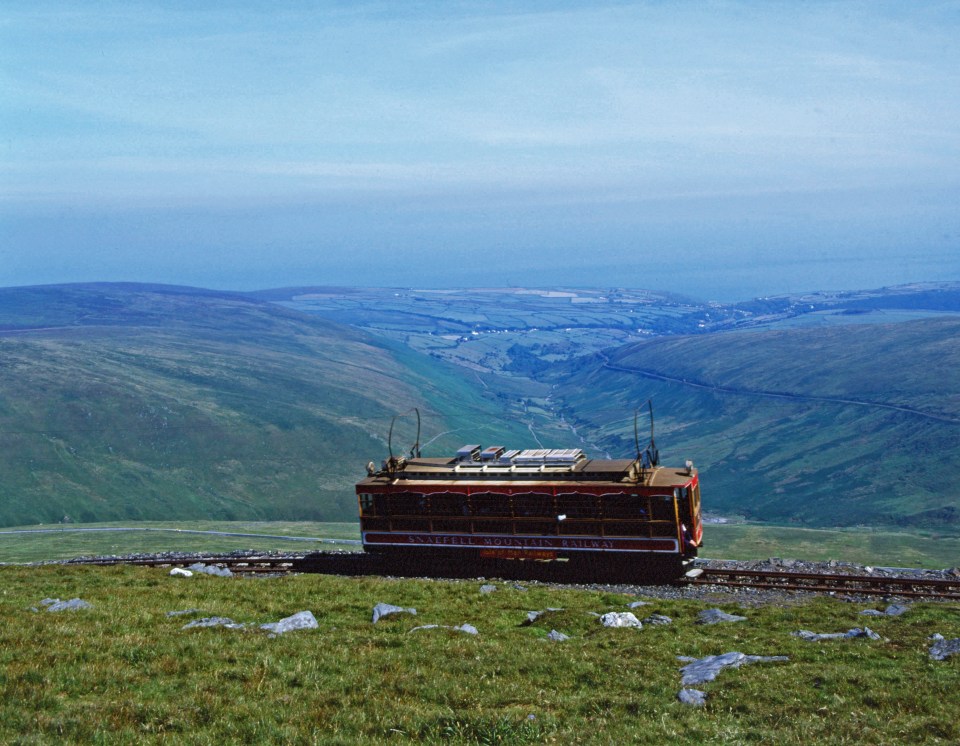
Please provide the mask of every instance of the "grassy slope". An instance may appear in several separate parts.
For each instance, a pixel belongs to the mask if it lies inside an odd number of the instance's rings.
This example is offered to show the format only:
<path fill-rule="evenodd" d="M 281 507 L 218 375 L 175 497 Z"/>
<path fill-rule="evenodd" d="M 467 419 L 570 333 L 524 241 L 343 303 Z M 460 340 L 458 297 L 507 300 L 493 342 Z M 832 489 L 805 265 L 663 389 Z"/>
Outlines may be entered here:
<path fill-rule="evenodd" d="M 656 406 L 658 441 L 666 461 L 694 460 L 702 469 L 705 503 L 711 511 L 739 513 L 758 520 L 816 525 L 891 525 L 929 527 L 955 533 L 960 529 L 960 493 L 953 478 L 960 465 L 960 320 L 938 319 L 885 326 L 858 326 L 656 339 L 616 350 L 609 355 L 611 365 L 648 371 L 728 391 L 712 390 L 610 369 L 596 358 L 567 369 L 558 393 L 563 403 L 583 425 L 602 427 L 611 450 L 630 450 L 633 438 L 632 409 L 652 395 Z M 799 398 L 793 400 L 750 395 L 750 391 L 780 392 L 805 397 L 847 398 L 914 408 L 947 421 L 887 409 Z"/>
<path fill-rule="evenodd" d="M 741 610 L 728 601 L 725 610 L 749 617 L 744 623 L 697 626 L 696 613 L 716 603 L 655 600 L 637 614 L 667 614 L 674 624 L 641 629 L 603 629 L 591 612 L 622 611 L 632 598 L 618 594 L 533 587 L 525 592 L 503 584 L 494 594 L 479 594 L 479 584 L 303 576 L 274 579 L 170 578 L 162 569 L 49 567 L 0 569 L 0 740 L 6 743 L 463 743 L 956 743 L 960 738 L 957 657 L 936 663 L 927 656 L 931 633 L 960 636 L 956 604 L 917 604 L 903 616 L 868 620 L 882 638 L 806 642 L 790 634 L 800 629 L 838 633 L 865 624 L 859 610 L 876 604 L 853 604 L 830 599 Z M 732 651 L 755 655 L 786 655 L 790 659 L 725 670 L 712 682 L 694 687 L 708 693 L 704 709 L 679 704 L 681 656 L 703 657 Z M 181 628 L 191 618 L 217 615 L 257 624 L 274 621 L 301 610 L 312 610 L 320 627 L 269 639 L 260 631 Z M 82 598 L 94 606 L 79 612 L 30 612 L 44 597 Z M 371 609 L 380 601 L 418 609 L 418 616 L 396 615 L 371 625 Z M 409 631 L 418 624 L 459 625 L 467 621 L 479 629 L 477 637 L 440 629 Z M 524 627 L 527 610 L 562 608 Z M 554 628 L 572 637 L 554 644 L 544 638 Z M 194 615 L 167 617 L 167 611 L 199 609 Z"/>
<path fill-rule="evenodd" d="M 417 406 L 424 408 L 426 433 L 450 430 L 444 415 L 456 415 L 467 430 L 478 421 L 494 433 L 512 427 L 497 420 L 498 409 L 445 366 L 429 376 L 418 356 L 396 350 L 362 332 L 229 293 L 119 285 L 12 289 L 0 292 L 0 386 L 0 525 L 56 522 L 66 515 L 81 521 L 132 519 L 275 519 L 348 520 L 356 514 L 352 485 L 368 460 L 384 458 L 391 414 Z M 400 427 L 397 440 L 404 448 L 413 442 L 412 429 Z M 435 445 L 449 448 L 459 438 L 453 435 Z"/>

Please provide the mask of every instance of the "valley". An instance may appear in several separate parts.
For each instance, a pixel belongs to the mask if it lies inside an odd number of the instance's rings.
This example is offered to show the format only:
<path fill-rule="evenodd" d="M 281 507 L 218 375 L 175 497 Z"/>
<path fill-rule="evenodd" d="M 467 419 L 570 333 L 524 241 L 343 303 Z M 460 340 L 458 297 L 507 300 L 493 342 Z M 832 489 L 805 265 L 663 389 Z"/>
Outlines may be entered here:
<path fill-rule="evenodd" d="M 420 441 L 426 455 L 445 455 L 466 441 L 522 447 L 583 447 L 588 453 L 624 457 L 634 452 L 634 411 L 648 399 L 654 401 L 657 443 L 667 464 L 693 458 L 703 474 L 707 509 L 757 522 L 802 528 L 849 527 L 960 535 L 960 496 L 949 478 L 960 465 L 960 282 L 787 296 L 724 305 L 642 290 L 539 288 L 420 289 L 308 287 L 245 293 L 117 283 L 0 289 L 0 464 L 4 472 L 0 525 L 167 519 L 354 521 L 353 484 L 368 460 L 385 458 L 392 415 L 419 408 L 423 421 Z M 393 450 L 403 453 L 417 438 L 414 419 L 397 419 Z"/>

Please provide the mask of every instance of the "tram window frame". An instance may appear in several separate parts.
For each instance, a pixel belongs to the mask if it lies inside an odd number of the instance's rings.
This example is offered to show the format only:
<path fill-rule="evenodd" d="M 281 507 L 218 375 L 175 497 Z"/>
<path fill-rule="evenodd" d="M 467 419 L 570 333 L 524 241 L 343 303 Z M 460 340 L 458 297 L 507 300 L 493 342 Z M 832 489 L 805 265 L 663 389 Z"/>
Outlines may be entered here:
<path fill-rule="evenodd" d="M 376 505 L 374 495 L 371 493 L 360 493 L 359 499 L 361 515 L 366 516 L 372 516 L 376 515 L 375 507 Z"/>

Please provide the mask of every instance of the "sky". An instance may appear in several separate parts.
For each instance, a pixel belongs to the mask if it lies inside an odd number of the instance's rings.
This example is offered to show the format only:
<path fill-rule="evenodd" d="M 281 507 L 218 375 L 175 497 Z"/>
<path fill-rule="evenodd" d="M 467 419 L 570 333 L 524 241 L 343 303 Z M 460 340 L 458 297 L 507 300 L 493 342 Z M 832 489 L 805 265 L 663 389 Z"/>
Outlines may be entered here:
<path fill-rule="evenodd" d="M 160 282 L 242 290 L 296 285 L 449 286 L 616 286 L 666 290 L 721 301 L 808 290 L 871 288 L 908 282 L 960 279 L 960 1 L 931 2 L 535 2 L 45 2 L 8 0 L 0 6 L 0 286 L 96 281 Z"/>

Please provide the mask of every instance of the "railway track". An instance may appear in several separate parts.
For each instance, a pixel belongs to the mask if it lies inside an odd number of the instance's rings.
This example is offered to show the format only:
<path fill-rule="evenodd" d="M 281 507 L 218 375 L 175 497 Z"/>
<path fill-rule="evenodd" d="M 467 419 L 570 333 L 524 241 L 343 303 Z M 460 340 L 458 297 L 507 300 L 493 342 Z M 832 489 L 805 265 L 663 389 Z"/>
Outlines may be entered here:
<path fill-rule="evenodd" d="M 673 581 L 674 586 L 700 586 L 844 595 L 887 596 L 914 599 L 960 600 L 960 577 L 953 579 L 923 578 L 904 573 L 896 576 L 864 574 L 839 574 L 766 570 L 699 567 L 689 575 Z M 187 567 L 197 563 L 229 568 L 233 573 L 251 575 L 262 574 L 317 573 L 352 576 L 369 575 L 424 575 L 422 568 L 415 572 L 395 567 L 385 567 L 376 557 L 360 552 L 318 552 L 309 554 L 229 555 L 188 555 L 129 558 L 87 558 L 69 561 L 69 564 L 116 565 L 120 564 L 155 567 Z M 563 578 L 544 568 L 537 568 L 531 563 L 518 574 L 522 579 L 579 584 L 586 579 Z M 478 568 L 445 568 L 444 577 L 476 577 Z"/>
<path fill-rule="evenodd" d="M 697 568 L 695 577 L 684 577 L 679 582 L 686 585 L 707 585 L 734 588 L 770 589 L 777 590 L 837 594 L 893 596 L 916 599 L 926 598 L 960 600 L 960 579 L 940 579 L 905 576 L 887 576 L 817 573 L 736 569 Z"/>

